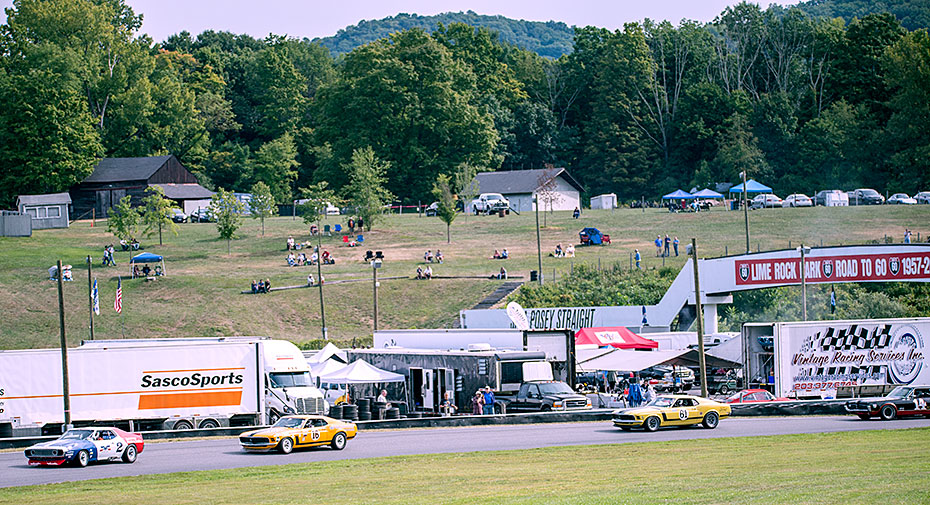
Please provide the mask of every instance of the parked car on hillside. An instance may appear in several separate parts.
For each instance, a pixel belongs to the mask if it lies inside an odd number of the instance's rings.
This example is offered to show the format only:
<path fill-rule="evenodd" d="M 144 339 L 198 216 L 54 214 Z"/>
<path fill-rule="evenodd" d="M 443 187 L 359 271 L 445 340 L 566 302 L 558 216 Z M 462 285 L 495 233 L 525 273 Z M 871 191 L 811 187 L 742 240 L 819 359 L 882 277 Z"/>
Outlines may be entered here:
<path fill-rule="evenodd" d="M 482 193 L 475 199 L 471 201 L 470 208 L 474 214 L 488 214 L 488 215 L 502 211 L 509 214 L 510 205 L 509 200 L 499 193 Z"/>
<path fill-rule="evenodd" d="M 783 200 L 782 206 L 786 208 L 789 207 L 809 207 L 813 206 L 812 200 L 807 196 L 803 194 L 792 194 L 787 197 Z"/>
<path fill-rule="evenodd" d="M 880 205 L 885 202 L 885 198 L 874 189 L 866 188 L 860 188 L 846 193 L 849 195 L 849 205 Z"/>
<path fill-rule="evenodd" d="M 433 202 L 427 207 L 425 211 L 425 215 L 428 217 L 437 216 L 438 214 L 438 208 L 439 202 Z"/>
<path fill-rule="evenodd" d="M 214 222 L 215 220 L 211 212 L 206 208 L 198 208 L 190 214 L 189 219 L 191 223 L 197 222 L 201 223 L 208 222 Z"/>
<path fill-rule="evenodd" d="M 779 208 L 783 206 L 783 200 L 774 194 L 759 194 L 750 201 L 750 209 L 773 208 Z"/>
<path fill-rule="evenodd" d="M 904 193 L 896 193 L 889 197 L 885 203 L 887 204 L 906 205 L 913 205 L 917 204 L 917 199 L 910 197 Z"/>
<path fill-rule="evenodd" d="M 184 213 L 181 209 L 172 209 L 171 214 L 171 218 L 173 222 L 178 223 L 183 223 L 187 221 L 188 215 Z"/>
<path fill-rule="evenodd" d="M 849 204 L 848 195 L 840 190 L 835 189 L 833 190 L 822 190 L 816 193 L 813 200 L 815 206 L 848 206 Z"/>
<path fill-rule="evenodd" d="M 930 191 L 918 192 L 914 197 L 918 204 L 930 204 Z"/>

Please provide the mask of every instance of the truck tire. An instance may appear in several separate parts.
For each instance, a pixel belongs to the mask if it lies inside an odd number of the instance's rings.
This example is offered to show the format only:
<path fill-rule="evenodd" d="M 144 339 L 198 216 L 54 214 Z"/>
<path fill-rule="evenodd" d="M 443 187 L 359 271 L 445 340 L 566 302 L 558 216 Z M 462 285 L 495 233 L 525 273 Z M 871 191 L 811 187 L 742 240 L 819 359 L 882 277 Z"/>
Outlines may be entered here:
<path fill-rule="evenodd" d="M 218 428 L 219 426 L 218 422 L 214 420 L 210 419 L 201 422 L 199 428 L 203 429 Z"/>
<path fill-rule="evenodd" d="M 552 410 L 551 406 L 547 405 L 543 405 L 541 408 L 541 411 L 544 412 L 549 412 Z"/>
<path fill-rule="evenodd" d="M 86 450 L 81 450 L 75 459 L 75 464 L 80 467 L 86 467 L 89 462 L 89 452 Z"/>
<path fill-rule="evenodd" d="M 192 423 L 186 420 L 181 420 L 174 423 L 173 430 L 177 431 L 192 430 L 193 428 Z"/>
<path fill-rule="evenodd" d="M 722 395 L 727 395 L 729 392 L 729 387 L 725 384 L 723 385 L 721 385 L 719 389 L 719 393 Z"/>
<path fill-rule="evenodd" d="M 290 454 L 293 449 L 293 440 L 289 438 L 283 438 L 279 443 L 278 447 L 280 452 L 284 454 Z"/>
<path fill-rule="evenodd" d="M 346 445 L 347 438 L 344 432 L 338 432 L 333 438 L 331 442 L 331 447 L 335 450 L 342 450 Z"/>
<path fill-rule="evenodd" d="M 895 418 L 897 413 L 896 408 L 892 405 L 885 405 L 880 409 L 879 415 L 882 420 L 891 420 Z"/>
<path fill-rule="evenodd" d="M 705 428 L 709 429 L 713 429 L 717 427 L 719 423 L 719 415 L 713 411 L 709 411 L 704 417 L 702 424 Z"/>
<path fill-rule="evenodd" d="M 643 426 L 646 431 L 653 432 L 657 431 L 661 424 L 660 419 L 656 416 L 651 416 L 645 420 Z"/>
<path fill-rule="evenodd" d="M 135 462 L 137 458 L 137 450 L 135 444 L 128 444 L 122 456 L 122 460 L 124 463 L 131 464 Z"/>

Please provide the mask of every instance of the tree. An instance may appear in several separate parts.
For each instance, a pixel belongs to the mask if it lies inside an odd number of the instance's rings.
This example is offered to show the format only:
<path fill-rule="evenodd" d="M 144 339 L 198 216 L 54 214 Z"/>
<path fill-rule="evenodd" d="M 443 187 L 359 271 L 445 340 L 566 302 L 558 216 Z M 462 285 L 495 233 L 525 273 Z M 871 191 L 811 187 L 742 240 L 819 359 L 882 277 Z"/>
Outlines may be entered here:
<path fill-rule="evenodd" d="M 562 199 L 561 195 L 557 190 L 558 185 L 556 175 L 556 169 L 549 167 L 540 174 L 536 182 L 537 186 L 536 193 L 537 201 L 537 205 L 542 205 L 542 209 L 544 218 L 544 222 L 543 227 L 547 227 L 547 216 L 544 209 L 548 206 L 551 213 L 554 203 Z"/>
<path fill-rule="evenodd" d="M 305 202 L 301 205 L 304 223 L 308 225 L 316 224 L 319 227 L 320 216 L 324 215 L 328 204 L 335 204 L 340 203 L 334 190 L 330 189 L 326 181 L 322 181 L 308 187 L 299 189 Z"/>
<path fill-rule="evenodd" d="M 264 221 L 266 217 L 271 217 L 277 213 L 277 205 L 269 187 L 263 182 L 260 181 L 252 186 L 251 193 L 250 207 L 251 217 L 254 219 L 258 218 L 261 219 L 262 233 L 262 237 L 264 237 Z"/>
<path fill-rule="evenodd" d="M 143 233 L 147 236 L 151 236 L 157 228 L 159 239 L 159 245 L 163 245 L 162 240 L 162 228 L 167 227 L 176 237 L 178 234 L 179 227 L 172 219 L 172 211 L 177 208 L 170 199 L 165 198 L 164 191 L 160 186 L 152 185 L 146 189 L 147 196 L 142 199 L 142 221 L 145 226 Z"/>
<path fill-rule="evenodd" d="M 216 224 L 220 239 L 227 240 L 227 254 L 230 254 L 230 243 L 231 239 L 236 238 L 236 233 L 241 226 L 242 222 L 241 214 L 244 210 L 244 205 L 235 196 L 233 192 L 227 191 L 219 187 L 216 193 L 212 197 L 209 210 L 216 220 Z"/>
<path fill-rule="evenodd" d="M 904 37 L 887 52 L 885 60 L 887 82 L 895 91 L 890 103 L 892 114 L 887 126 L 888 137 L 894 147 L 890 163 L 896 169 L 892 171 L 896 187 L 902 190 L 909 187 L 925 188 L 930 186 L 930 37 L 926 30 L 911 33 Z"/>
<path fill-rule="evenodd" d="M 352 161 L 344 168 L 350 176 L 350 183 L 345 189 L 346 198 L 357 208 L 358 215 L 363 219 L 366 230 L 370 231 L 375 221 L 381 218 L 384 205 L 389 204 L 395 196 L 384 187 L 387 181 L 386 173 L 391 166 L 391 162 L 381 161 L 370 147 L 354 150 L 352 157 Z"/>
<path fill-rule="evenodd" d="M 719 140 L 719 145 L 717 154 L 713 161 L 702 165 L 695 177 L 698 185 L 708 185 L 715 182 L 726 181 L 736 181 L 739 177 L 739 173 L 745 171 L 748 178 L 756 177 L 765 180 L 771 174 L 764 155 L 758 147 L 758 143 L 748 126 L 746 118 L 739 114 L 735 114 L 728 120 L 729 127 Z"/>
<path fill-rule="evenodd" d="M 446 174 L 440 174 L 434 184 L 432 194 L 438 201 L 437 214 L 440 218 L 447 226 L 447 243 L 451 243 L 451 223 L 456 219 L 455 197 L 452 190 L 451 181 L 451 177 Z"/>
<path fill-rule="evenodd" d="M 467 163 L 459 164 L 454 173 L 454 185 L 457 195 L 463 206 L 466 221 L 470 210 L 468 207 L 473 199 L 480 194 L 480 186 L 476 178 L 477 170 L 474 166 Z"/>
<path fill-rule="evenodd" d="M 136 237 L 141 218 L 138 212 L 131 204 L 131 196 L 124 196 L 112 209 L 107 220 L 108 232 L 113 233 L 120 241 L 130 242 Z"/>
<path fill-rule="evenodd" d="M 269 186 L 270 190 L 277 202 L 284 203 L 289 201 L 292 195 L 292 185 L 297 176 L 297 152 L 293 137 L 290 133 L 284 133 L 281 137 L 266 143 L 256 152 L 252 161 L 252 177 L 256 182 L 260 181 Z"/>

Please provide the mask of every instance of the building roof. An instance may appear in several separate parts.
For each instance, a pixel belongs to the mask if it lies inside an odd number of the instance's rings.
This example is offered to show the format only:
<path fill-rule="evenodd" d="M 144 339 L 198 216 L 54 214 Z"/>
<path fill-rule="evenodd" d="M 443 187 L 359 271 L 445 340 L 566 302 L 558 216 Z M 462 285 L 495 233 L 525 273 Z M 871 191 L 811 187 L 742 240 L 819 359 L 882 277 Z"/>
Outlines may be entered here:
<path fill-rule="evenodd" d="M 163 156 L 124 158 L 104 158 L 96 165 L 92 174 L 82 182 L 100 183 L 128 181 L 147 180 L 173 156 L 165 155 Z"/>
<path fill-rule="evenodd" d="M 476 178 L 479 184 L 479 191 L 483 193 L 492 192 L 508 194 L 533 193 L 541 186 L 545 179 L 560 177 L 579 191 L 584 191 L 582 185 L 575 180 L 565 168 L 554 168 L 550 169 L 537 169 L 491 172 L 484 172 L 477 174 Z"/>
<path fill-rule="evenodd" d="M 166 198 L 176 200 L 209 199 L 215 194 L 199 184 L 193 183 L 178 184 L 172 183 L 160 183 L 158 184 L 152 184 L 149 186 L 158 186 L 162 188 Z"/>
<path fill-rule="evenodd" d="M 68 204 L 72 203 L 69 193 L 63 193 L 46 194 L 34 195 L 18 195 L 18 205 L 45 205 Z"/>

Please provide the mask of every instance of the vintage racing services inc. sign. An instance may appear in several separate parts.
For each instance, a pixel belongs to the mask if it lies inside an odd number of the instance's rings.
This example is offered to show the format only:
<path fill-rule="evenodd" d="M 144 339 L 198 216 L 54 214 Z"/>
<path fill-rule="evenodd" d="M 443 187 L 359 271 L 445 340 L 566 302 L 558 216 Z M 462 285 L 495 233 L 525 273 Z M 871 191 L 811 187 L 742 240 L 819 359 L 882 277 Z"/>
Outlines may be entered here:
<path fill-rule="evenodd" d="M 873 281 L 909 281 L 930 279 L 930 250 L 923 252 L 894 253 L 830 256 L 812 256 L 805 259 L 805 281 L 811 283 Z M 788 258 L 741 259 L 734 262 L 735 274 L 735 285 L 740 286 L 753 285 L 796 284 L 802 282 L 800 257 Z"/>

